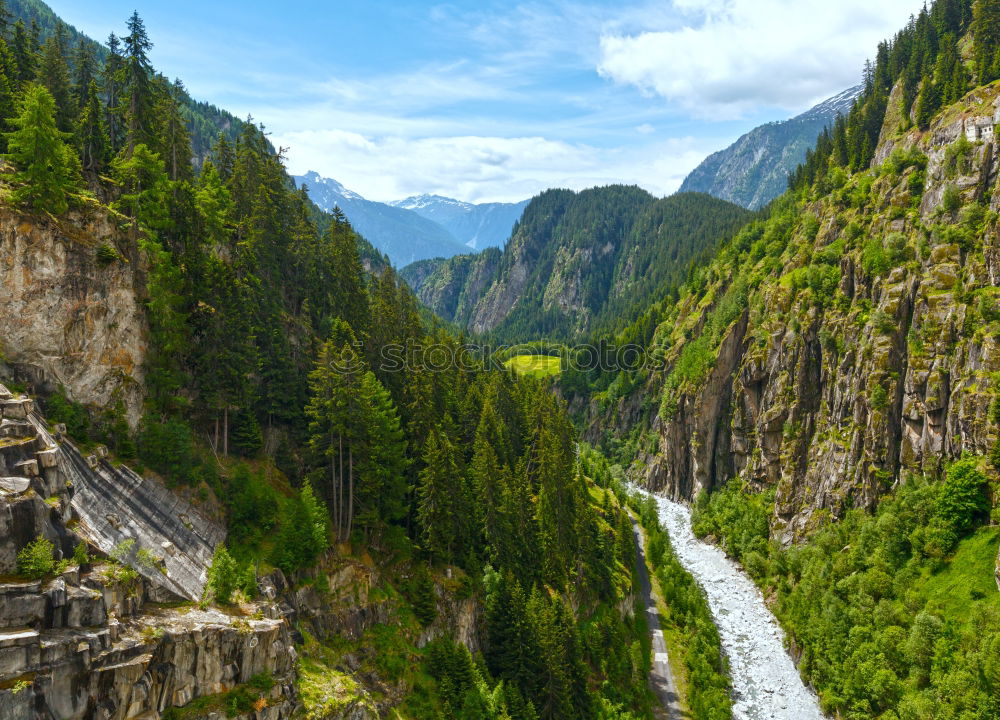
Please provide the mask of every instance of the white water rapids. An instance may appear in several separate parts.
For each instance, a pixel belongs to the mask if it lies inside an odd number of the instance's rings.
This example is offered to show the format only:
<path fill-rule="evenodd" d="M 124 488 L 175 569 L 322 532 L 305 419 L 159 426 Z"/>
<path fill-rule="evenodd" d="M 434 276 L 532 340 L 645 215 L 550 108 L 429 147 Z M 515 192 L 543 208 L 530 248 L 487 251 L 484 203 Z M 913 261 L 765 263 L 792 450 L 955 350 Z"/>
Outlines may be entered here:
<path fill-rule="evenodd" d="M 744 572 L 717 547 L 696 539 L 691 528 L 691 512 L 686 506 L 654 495 L 658 504 L 661 523 L 668 532 L 679 561 L 705 591 L 712 616 L 718 628 L 723 648 L 729 661 L 734 696 L 733 713 L 734 720 L 823 720 L 816 695 L 805 686 L 783 644 L 783 632 L 774 616 L 766 606 L 762 594 Z"/>

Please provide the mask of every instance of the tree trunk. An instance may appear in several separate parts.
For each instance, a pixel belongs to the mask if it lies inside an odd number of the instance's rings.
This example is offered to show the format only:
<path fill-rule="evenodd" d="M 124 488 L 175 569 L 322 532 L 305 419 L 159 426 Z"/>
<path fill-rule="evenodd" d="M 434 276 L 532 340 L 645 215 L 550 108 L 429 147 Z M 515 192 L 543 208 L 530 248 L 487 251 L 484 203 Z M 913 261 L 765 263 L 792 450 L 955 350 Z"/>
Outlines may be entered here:
<path fill-rule="evenodd" d="M 224 410 L 224 417 L 223 440 L 223 455 L 228 458 L 228 405 Z"/>
<path fill-rule="evenodd" d="M 347 535 L 344 541 L 349 541 L 351 536 L 353 523 L 354 487 L 353 476 L 353 460 L 352 449 L 349 448 L 349 499 L 348 520 Z"/>
<path fill-rule="evenodd" d="M 333 428 L 330 428 L 330 499 L 332 506 L 333 516 L 337 518 L 337 460 L 333 456 Z"/>
<path fill-rule="evenodd" d="M 339 495 L 337 521 L 337 533 L 338 541 L 341 540 L 343 533 L 343 510 L 344 506 L 343 497 L 343 440 L 341 433 L 340 438 L 340 449 L 338 454 L 340 471 L 339 474 L 338 491 Z"/>
<path fill-rule="evenodd" d="M 213 452 L 218 453 L 219 443 L 219 418 L 217 414 L 215 417 L 214 429 L 213 448 Z"/>

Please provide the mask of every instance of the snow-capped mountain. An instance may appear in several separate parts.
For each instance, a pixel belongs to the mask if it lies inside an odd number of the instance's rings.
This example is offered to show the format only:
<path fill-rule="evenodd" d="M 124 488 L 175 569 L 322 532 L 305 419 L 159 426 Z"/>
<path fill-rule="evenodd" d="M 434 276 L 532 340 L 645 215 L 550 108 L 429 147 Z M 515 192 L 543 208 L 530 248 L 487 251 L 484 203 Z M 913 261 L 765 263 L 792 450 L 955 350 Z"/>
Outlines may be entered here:
<path fill-rule="evenodd" d="M 751 209 L 761 208 L 786 190 L 788 176 L 804 159 L 807 151 L 815 146 L 817 137 L 840 114 L 848 114 L 854 101 L 863 90 L 863 86 L 856 86 L 842 92 L 789 120 L 767 123 L 748 132 L 727 148 L 712 154 L 690 173 L 681 186 L 680 191 L 704 192 Z"/>
<path fill-rule="evenodd" d="M 335 180 L 323 177 L 311 171 L 302 176 L 293 176 L 297 186 L 307 186 L 311 199 L 323 210 L 329 211 L 338 206 L 345 214 L 356 230 L 377 249 L 386 254 L 395 267 L 402 267 L 418 260 L 439 257 L 448 257 L 468 252 L 468 247 L 447 229 L 435 221 L 408 209 L 366 199 Z"/>
<path fill-rule="evenodd" d="M 503 247 L 510 236 L 513 226 L 520 218 L 529 200 L 516 203 L 488 203 L 474 204 L 436 195 L 424 194 L 389 203 L 396 207 L 410 210 L 443 226 L 455 237 L 474 250 L 481 250 L 487 247 Z"/>

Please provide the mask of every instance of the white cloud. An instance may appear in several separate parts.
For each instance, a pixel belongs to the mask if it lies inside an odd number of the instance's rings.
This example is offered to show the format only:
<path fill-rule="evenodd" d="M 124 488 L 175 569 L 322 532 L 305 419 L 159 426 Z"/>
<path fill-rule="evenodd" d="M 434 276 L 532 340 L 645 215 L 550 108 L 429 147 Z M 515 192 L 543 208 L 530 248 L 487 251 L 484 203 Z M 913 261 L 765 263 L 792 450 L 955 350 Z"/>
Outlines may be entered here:
<path fill-rule="evenodd" d="M 643 135 L 647 135 L 655 133 L 655 128 L 651 124 L 645 123 L 640 125 L 635 128 L 638 133 Z"/>
<path fill-rule="evenodd" d="M 674 139 L 630 149 L 606 149 L 536 137 L 495 137 L 463 136 L 420 138 L 389 136 L 376 138 L 338 130 L 312 130 L 287 133 L 274 138 L 276 143 L 288 147 L 289 168 L 295 175 L 311 170 L 339 180 L 367 198 L 386 201 L 424 192 L 441 193 L 469 201 L 514 201 L 524 199 L 552 186 L 578 189 L 630 179 L 659 196 L 676 190 L 685 175 L 703 158 L 707 148 L 692 138 Z"/>
<path fill-rule="evenodd" d="M 608 32 L 601 39 L 601 57 L 597 71 L 617 83 L 633 85 L 648 93 L 659 95 L 700 117 L 733 117 L 762 106 L 801 110 L 859 81 L 864 60 L 874 56 L 877 44 L 903 27 L 910 13 L 919 10 L 920 0 L 840 0 L 673 0 L 679 17 L 670 28 L 650 27 L 635 33 Z"/>

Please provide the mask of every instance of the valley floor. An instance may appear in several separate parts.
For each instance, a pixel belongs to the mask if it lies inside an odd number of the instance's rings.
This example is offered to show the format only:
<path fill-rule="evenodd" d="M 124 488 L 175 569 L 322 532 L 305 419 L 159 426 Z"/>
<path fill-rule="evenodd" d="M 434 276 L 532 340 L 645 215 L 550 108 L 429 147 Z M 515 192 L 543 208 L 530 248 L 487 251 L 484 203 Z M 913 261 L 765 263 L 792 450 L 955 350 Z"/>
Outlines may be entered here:
<path fill-rule="evenodd" d="M 758 589 L 737 565 L 727 558 L 721 549 L 697 539 L 692 533 L 690 510 L 685 506 L 656 496 L 662 525 L 667 529 L 675 552 L 681 563 L 704 589 L 729 662 L 734 695 L 733 716 L 735 720 L 820 720 L 824 717 L 819 708 L 817 697 L 804 685 L 794 664 L 784 647 L 782 631 Z"/>
<path fill-rule="evenodd" d="M 646 558 L 646 541 L 641 527 L 636 519 L 632 517 L 633 532 L 635 537 L 637 557 L 637 573 L 643 605 L 646 609 L 647 619 L 654 659 L 650 671 L 650 683 L 662 708 L 661 712 L 656 712 L 656 717 L 668 720 L 681 720 L 687 716 L 682 709 L 661 624 L 660 615 L 650 579 Z"/>

